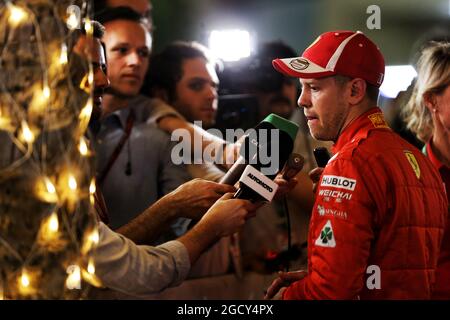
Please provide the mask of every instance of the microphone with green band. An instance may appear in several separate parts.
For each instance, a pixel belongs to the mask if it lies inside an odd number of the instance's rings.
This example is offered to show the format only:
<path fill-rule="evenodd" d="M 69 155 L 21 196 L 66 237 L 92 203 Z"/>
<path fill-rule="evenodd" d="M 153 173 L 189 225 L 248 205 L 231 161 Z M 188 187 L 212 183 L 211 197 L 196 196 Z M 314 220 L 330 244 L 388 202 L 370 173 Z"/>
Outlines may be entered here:
<path fill-rule="evenodd" d="M 295 139 L 298 129 L 298 125 L 275 114 L 271 114 L 254 128 L 247 131 L 246 136 L 239 152 L 240 156 L 236 162 L 219 182 L 226 184 L 233 185 L 238 181 L 248 164 L 250 164 L 260 171 L 267 175 L 272 179 L 276 176 L 277 172 L 281 169 L 292 151 Z"/>
<path fill-rule="evenodd" d="M 240 149 L 240 158 L 236 166 L 233 166 L 224 178 L 225 183 L 235 184 L 240 176 L 240 186 L 235 195 L 236 198 L 248 199 L 253 201 L 260 200 L 271 201 L 276 191 L 277 186 L 272 181 L 283 167 L 291 154 L 298 129 L 298 125 L 275 114 L 270 114 L 261 123 L 248 133 Z"/>

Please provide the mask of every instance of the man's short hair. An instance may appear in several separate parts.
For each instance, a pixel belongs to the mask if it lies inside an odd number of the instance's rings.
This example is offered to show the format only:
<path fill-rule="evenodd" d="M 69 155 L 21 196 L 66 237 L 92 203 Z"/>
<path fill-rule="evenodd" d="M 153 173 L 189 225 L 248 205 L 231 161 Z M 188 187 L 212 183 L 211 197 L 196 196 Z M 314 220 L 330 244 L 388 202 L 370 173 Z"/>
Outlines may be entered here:
<path fill-rule="evenodd" d="M 103 36 L 105 31 L 105 27 L 99 22 L 94 20 L 91 22 L 93 29 L 93 37 L 99 39 L 101 39 Z M 86 35 L 86 30 L 83 28 L 78 29 L 80 30 L 82 34 Z"/>
<path fill-rule="evenodd" d="M 128 7 L 122 6 L 117 7 L 107 7 L 100 11 L 94 14 L 94 18 L 103 24 L 113 21 L 118 20 L 122 20 L 133 21 L 139 23 L 145 24 L 144 18 L 140 14 L 134 10 Z"/>
<path fill-rule="evenodd" d="M 366 81 L 366 95 L 370 101 L 374 102 L 376 103 L 378 99 L 379 93 L 379 88 L 374 85 L 371 84 Z M 333 77 L 338 84 L 342 85 L 346 83 L 351 80 L 351 78 L 346 76 L 338 75 L 333 76 Z"/>
<path fill-rule="evenodd" d="M 182 66 L 184 61 L 188 59 L 202 58 L 209 62 L 211 62 L 207 48 L 196 42 L 191 42 L 177 41 L 170 44 L 161 52 L 153 55 L 150 59 L 149 70 L 147 74 L 145 82 L 142 89 L 142 93 L 148 95 L 152 96 L 155 89 L 162 89 L 166 91 L 168 95 L 169 102 L 173 102 L 176 98 L 176 84 L 182 79 Z"/>
<path fill-rule="evenodd" d="M 374 102 L 376 103 L 378 99 L 380 90 L 379 89 L 379 88 L 374 85 L 371 84 L 366 82 L 367 86 L 366 87 L 366 94 L 370 101 Z"/>
<path fill-rule="evenodd" d="M 73 30 L 70 34 L 70 39 L 68 42 L 69 52 L 71 52 L 73 48 L 76 44 L 81 36 L 86 36 L 86 29 L 85 31 L 84 26 L 83 24 L 80 28 Z M 104 26 L 100 23 L 98 21 L 92 20 L 91 23 L 93 28 L 93 32 L 92 37 L 101 40 L 104 34 L 105 30 Z"/>

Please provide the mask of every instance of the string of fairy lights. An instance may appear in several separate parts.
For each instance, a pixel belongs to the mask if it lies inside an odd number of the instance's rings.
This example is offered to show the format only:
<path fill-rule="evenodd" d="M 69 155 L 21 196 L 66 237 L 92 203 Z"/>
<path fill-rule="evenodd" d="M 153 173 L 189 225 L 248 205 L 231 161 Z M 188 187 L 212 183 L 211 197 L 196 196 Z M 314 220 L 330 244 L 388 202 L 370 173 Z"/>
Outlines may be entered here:
<path fill-rule="evenodd" d="M 87 57 L 83 58 L 70 53 L 75 41 L 71 37 L 78 27 L 84 28 L 87 36 L 92 36 L 93 28 L 89 15 L 89 2 L 69 0 L 0 1 L 0 299 L 37 299 L 83 298 L 91 285 L 99 286 L 100 282 L 96 276 L 92 252 L 99 240 L 96 218 L 93 210 L 95 187 L 92 152 L 85 134 L 92 111 L 93 68 Z"/>

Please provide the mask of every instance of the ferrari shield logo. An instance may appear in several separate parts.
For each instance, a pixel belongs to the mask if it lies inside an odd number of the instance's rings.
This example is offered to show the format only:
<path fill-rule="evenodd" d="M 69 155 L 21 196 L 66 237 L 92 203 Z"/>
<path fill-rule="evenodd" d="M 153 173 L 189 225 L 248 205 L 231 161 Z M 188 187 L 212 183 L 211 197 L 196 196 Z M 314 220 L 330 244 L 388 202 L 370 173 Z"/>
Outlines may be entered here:
<path fill-rule="evenodd" d="M 421 174 L 420 167 L 417 161 L 417 160 L 413 154 L 413 153 L 407 150 L 404 150 L 404 153 L 407 159 L 415 173 L 416 176 L 419 180 Z"/>

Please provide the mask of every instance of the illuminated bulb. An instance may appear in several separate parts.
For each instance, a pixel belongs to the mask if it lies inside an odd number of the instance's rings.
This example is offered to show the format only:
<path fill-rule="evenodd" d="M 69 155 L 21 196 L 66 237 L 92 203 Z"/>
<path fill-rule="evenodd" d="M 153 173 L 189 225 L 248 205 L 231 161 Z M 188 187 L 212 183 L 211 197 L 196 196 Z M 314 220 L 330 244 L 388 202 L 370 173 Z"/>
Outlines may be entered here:
<path fill-rule="evenodd" d="M 95 197 L 94 195 L 96 191 L 96 186 L 95 181 L 96 180 L 92 179 L 89 187 L 90 199 L 90 201 L 91 205 L 95 205 Z"/>
<path fill-rule="evenodd" d="M 77 189 L 77 182 L 75 178 L 74 179 L 73 175 L 69 175 L 68 184 L 70 189 L 74 191 Z"/>
<path fill-rule="evenodd" d="M 56 203 L 58 200 L 58 196 L 56 192 L 56 189 L 54 185 L 49 178 L 44 176 L 40 178 L 37 182 L 35 191 L 38 198 L 46 202 L 52 203 Z"/>
<path fill-rule="evenodd" d="M 67 64 L 68 60 L 67 47 L 65 44 L 63 44 L 61 50 L 61 52 L 59 60 L 60 64 L 63 65 Z"/>
<path fill-rule="evenodd" d="M 98 244 L 99 242 L 99 233 L 97 229 L 93 229 L 93 230 L 86 233 L 84 237 L 84 241 L 83 243 L 82 250 L 81 250 L 83 254 L 88 254 L 88 253 L 93 247 L 93 246 Z"/>
<path fill-rule="evenodd" d="M 27 13 L 24 9 L 14 5 L 10 3 L 8 3 L 8 6 L 10 14 L 9 18 L 9 22 L 12 26 L 16 26 L 18 25 L 26 19 L 28 14 Z"/>
<path fill-rule="evenodd" d="M 34 278 L 36 278 L 35 272 L 31 273 L 27 272 L 24 268 L 21 275 L 17 278 L 17 288 L 20 294 L 23 295 L 33 295 L 37 293 L 37 289 L 33 286 Z"/>
<path fill-rule="evenodd" d="M 54 213 L 56 212 L 52 213 L 48 220 L 48 231 L 54 233 L 58 231 L 59 226 L 58 217 L 56 213 Z"/>
<path fill-rule="evenodd" d="M 89 189 L 90 194 L 94 194 L 96 191 L 96 187 L 94 178 L 93 180 L 92 178 Z"/>
<path fill-rule="evenodd" d="M 84 134 L 88 126 L 91 116 L 93 109 L 93 105 L 92 98 L 89 98 L 86 104 L 81 111 L 79 115 L 78 130 L 79 131 L 77 131 L 80 136 Z"/>
<path fill-rule="evenodd" d="M 51 194 L 55 194 L 56 192 L 56 190 L 53 184 L 48 178 L 44 178 L 46 186 L 47 191 Z"/>
<path fill-rule="evenodd" d="M 50 87 L 49 89 L 48 85 L 45 85 L 42 92 L 43 93 L 43 97 L 47 99 L 50 97 Z"/>
<path fill-rule="evenodd" d="M 96 229 L 91 233 L 90 237 L 90 241 L 91 240 L 94 245 L 95 243 L 95 245 L 99 243 L 99 234 L 97 229 Z"/>
<path fill-rule="evenodd" d="M 92 259 L 92 257 L 89 261 L 87 269 L 88 273 L 93 274 L 95 273 L 95 267 Z"/>
<path fill-rule="evenodd" d="M 22 138 L 25 142 L 30 143 L 31 143 L 34 141 L 35 137 L 31 130 L 30 129 L 28 125 L 25 121 L 22 121 Z"/>
<path fill-rule="evenodd" d="M 90 97 L 89 99 L 85 106 L 82 110 L 79 117 L 80 119 L 81 120 L 86 119 L 90 119 L 91 114 L 93 109 L 93 105 L 92 100 Z"/>
<path fill-rule="evenodd" d="M 93 26 L 89 18 L 87 18 L 85 19 L 85 23 L 84 27 L 87 35 L 92 35 L 93 33 Z"/>
<path fill-rule="evenodd" d="M 30 281 L 29 277 L 25 271 L 23 271 L 23 272 L 20 279 L 20 283 L 23 288 L 25 288 L 29 287 L 30 283 Z"/>
<path fill-rule="evenodd" d="M 57 212 L 53 212 L 50 216 L 43 221 L 39 230 L 38 243 L 43 246 L 47 249 L 54 252 L 61 250 L 63 246 L 63 242 L 61 242 L 59 232 L 58 234 L 59 224 Z"/>
<path fill-rule="evenodd" d="M 83 269 L 82 271 L 82 275 L 83 279 L 92 285 L 96 287 L 101 287 L 102 285 L 101 281 L 100 280 L 95 274 L 95 268 L 92 257 L 91 259 L 90 257 L 89 262 L 87 268 L 87 270 Z"/>
<path fill-rule="evenodd" d="M 88 155 L 89 151 L 86 140 L 83 136 L 82 138 L 81 136 L 79 146 L 79 151 L 82 156 L 84 156 Z"/>
<path fill-rule="evenodd" d="M 69 30 L 73 30 L 78 28 L 79 26 L 79 21 L 76 14 L 73 12 L 72 11 L 66 21 L 66 24 L 69 29 Z"/>
<path fill-rule="evenodd" d="M 43 221 L 40 228 L 38 241 L 42 245 L 48 246 L 51 245 L 52 250 L 56 248 L 57 243 L 58 245 L 59 236 L 58 232 L 59 226 L 58 216 L 56 212 L 53 212 L 50 216 Z"/>
<path fill-rule="evenodd" d="M 44 80 L 43 86 L 35 86 L 37 87 L 34 92 L 33 95 L 32 101 L 30 102 L 29 109 L 30 112 L 33 117 L 39 116 L 46 112 L 46 110 L 50 96 L 50 89 L 47 82 Z"/>
<path fill-rule="evenodd" d="M 4 295 L 3 282 L 1 278 L 0 279 L 0 301 L 3 300 L 4 300 Z"/>
<path fill-rule="evenodd" d="M 77 265 L 72 265 L 67 268 L 67 273 L 69 274 L 66 280 L 66 287 L 71 290 L 76 289 L 81 289 L 81 271 L 79 266 Z"/>

